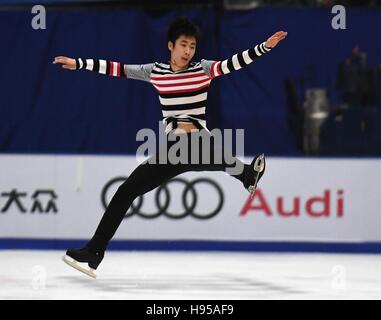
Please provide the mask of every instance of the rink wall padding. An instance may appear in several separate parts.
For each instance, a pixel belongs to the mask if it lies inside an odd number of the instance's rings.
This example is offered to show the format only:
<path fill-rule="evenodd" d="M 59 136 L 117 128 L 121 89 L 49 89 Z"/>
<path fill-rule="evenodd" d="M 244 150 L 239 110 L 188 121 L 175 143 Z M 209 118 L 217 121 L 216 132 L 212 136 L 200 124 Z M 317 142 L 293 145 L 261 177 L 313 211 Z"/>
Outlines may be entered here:
<path fill-rule="evenodd" d="M 381 254 L 381 242 L 367 243 L 324 243 L 302 242 L 238 242 L 216 241 L 113 241 L 108 248 L 108 250 L 117 251 L 209 251 L 232 252 L 260 252 L 265 253 L 269 252 L 290 253 L 335 253 L 368 254 Z M 84 246 L 86 242 L 82 240 L 59 240 L 37 239 L 0 239 L 0 250 L 66 250 L 70 248 L 79 248 Z"/>
<path fill-rule="evenodd" d="M 251 197 L 239 181 L 224 172 L 190 172 L 178 176 L 134 201 L 133 205 L 127 212 L 113 240 L 112 247 L 121 249 L 170 250 L 184 250 L 313 251 L 325 250 L 377 252 L 381 241 L 381 228 L 379 186 L 381 179 L 381 159 L 326 159 L 274 158 L 268 157 L 266 172 L 255 195 Z M 142 160 L 132 157 L 21 155 L 1 155 L 0 166 L 7 169 L 2 172 L 0 202 L 0 244 L 2 248 L 62 248 L 83 243 L 93 235 L 106 207 L 118 187 Z"/>

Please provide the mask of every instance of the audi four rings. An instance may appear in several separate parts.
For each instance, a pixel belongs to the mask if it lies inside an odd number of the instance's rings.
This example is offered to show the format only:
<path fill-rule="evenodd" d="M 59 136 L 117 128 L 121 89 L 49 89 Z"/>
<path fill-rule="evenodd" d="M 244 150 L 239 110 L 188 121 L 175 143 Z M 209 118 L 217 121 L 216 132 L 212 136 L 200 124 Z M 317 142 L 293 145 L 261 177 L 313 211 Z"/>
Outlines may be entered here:
<path fill-rule="evenodd" d="M 162 215 L 172 219 L 179 219 L 191 216 L 197 219 L 208 219 L 212 218 L 218 214 L 222 207 L 224 202 L 224 195 L 220 186 L 213 180 L 206 178 L 198 178 L 190 181 L 180 178 L 173 178 L 156 188 L 154 197 L 157 211 L 153 213 L 146 213 L 141 210 L 144 200 L 144 195 L 138 197 L 131 206 L 125 217 L 127 218 L 136 215 L 146 219 L 151 219 L 156 218 Z M 215 207 L 212 211 L 205 213 L 196 212 L 195 210 L 199 197 L 196 188 L 196 184 L 207 184 L 215 189 L 218 195 L 218 199 Z M 182 202 L 184 210 L 181 212 L 169 212 L 168 209 L 172 198 L 168 186 L 170 183 L 180 183 L 184 185 L 184 189 L 182 193 Z M 122 183 L 128 178 L 125 177 L 116 177 L 108 182 L 103 188 L 101 198 L 104 208 L 107 208 L 107 195 L 109 188 L 116 184 L 120 185 Z M 164 198 L 164 202 L 159 200 Z M 186 200 L 191 199 L 191 202 Z"/>

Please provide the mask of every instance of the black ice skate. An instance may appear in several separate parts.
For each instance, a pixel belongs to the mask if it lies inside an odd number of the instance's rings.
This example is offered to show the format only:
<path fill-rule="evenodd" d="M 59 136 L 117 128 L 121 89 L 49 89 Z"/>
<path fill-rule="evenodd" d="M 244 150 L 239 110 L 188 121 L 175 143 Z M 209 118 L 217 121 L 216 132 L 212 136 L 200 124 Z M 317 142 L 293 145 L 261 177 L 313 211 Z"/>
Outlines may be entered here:
<path fill-rule="evenodd" d="M 251 180 L 248 187 L 247 188 L 251 195 L 253 195 L 257 187 L 257 185 L 259 181 L 263 175 L 265 170 L 265 158 L 264 153 L 260 155 L 255 157 L 251 163 L 250 165 L 251 173 L 249 173 L 250 177 L 248 178 Z"/>
<path fill-rule="evenodd" d="M 80 249 L 71 249 L 67 250 L 66 254 L 63 258 L 63 261 L 72 267 L 80 271 L 93 278 L 97 278 L 96 277 L 95 271 L 103 259 L 104 255 L 104 252 L 95 252 L 91 251 L 86 247 Z M 89 268 L 89 269 L 80 265 L 79 263 L 87 263 Z"/>

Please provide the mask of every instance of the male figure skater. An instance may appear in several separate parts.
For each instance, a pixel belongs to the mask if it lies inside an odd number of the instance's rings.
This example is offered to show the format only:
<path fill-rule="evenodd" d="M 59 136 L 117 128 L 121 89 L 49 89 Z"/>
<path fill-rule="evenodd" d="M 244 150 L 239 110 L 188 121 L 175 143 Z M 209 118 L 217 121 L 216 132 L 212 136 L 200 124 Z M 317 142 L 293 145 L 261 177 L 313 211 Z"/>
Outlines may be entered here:
<path fill-rule="evenodd" d="M 159 150 L 146 161 L 139 165 L 118 189 L 107 208 L 94 235 L 84 248 L 67 250 L 64 261 L 73 267 L 95 278 L 95 271 L 103 259 L 106 247 L 118 228 L 134 199 L 152 190 L 175 176 L 188 171 L 226 171 L 233 163 L 224 160 L 220 163 L 214 160 L 213 144 L 207 148 L 201 144 L 197 148 L 201 154 L 206 152 L 210 154 L 211 161 L 207 163 L 199 162 L 195 164 L 190 161 L 194 146 L 189 142 L 196 132 L 208 132 L 205 115 L 208 89 L 212 79 L 240 69 L 250 64 L 255 59 L 268 52 L 287 36 L 287 32 L 279 31 L 262 43 L 222 61 L 212 61 L 203 59 L 199 62 L 192 62 L 199 39 L 199 28 L 183 16 L 173 21 L 170 25 L 167 32 L 168 48 L 170 52 L 170 61 L 166 63 L 153 63 L 138 65 L 124 64 L 117 62 L 93 59 L 74 59 L 62 56 L 55 57 L 53 64 L 62 64 L 63 69 L 74 70 L 79 70 L 83 69 L 107 75 L 140 80 L 149 82 L 157 89 L 162 110 L 167 137 L 174 136 L 175 140 L 169 139 L 166 148 Z M 265 170 L 265 159 L 263 154 L 255 157 L 249 165 L 241 163 L 243 169 L 240 174 L 230 174 L 241 181 L 246 189 L 253 194 Z M 180 136 L 188 138 L 190 150 L 188 157 L 189 162 L 176 164 L 168 163 L 159 163 L 159 156 L 167 156 L 168 150 Z M 87 263 L 90 269 L 80 266 L 79 263 Z M 240 162 L 238 158 L 232 157 L 235 163 Z"/>

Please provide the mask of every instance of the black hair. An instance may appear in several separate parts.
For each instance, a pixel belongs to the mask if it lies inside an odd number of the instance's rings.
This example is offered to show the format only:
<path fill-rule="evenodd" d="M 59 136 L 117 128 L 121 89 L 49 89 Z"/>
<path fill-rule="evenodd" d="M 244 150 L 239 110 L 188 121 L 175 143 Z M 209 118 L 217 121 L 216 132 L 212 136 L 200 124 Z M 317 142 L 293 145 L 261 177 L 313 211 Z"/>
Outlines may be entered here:
<path fill-rule="evenodd" d="M 185 17 L 179 17 L 172 21 L 167 30 L 167 41 L 170 41 L 175 45 L 176 40 L 182 35 L 189 37 L 193 36 L 194 37 L 195 37 L 197 43 L 198 43 L 201 35 L 199 27 Z"/>

